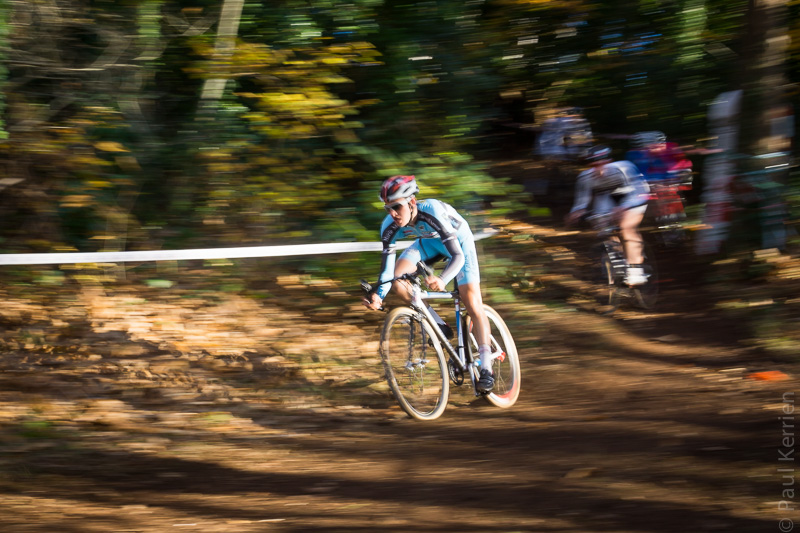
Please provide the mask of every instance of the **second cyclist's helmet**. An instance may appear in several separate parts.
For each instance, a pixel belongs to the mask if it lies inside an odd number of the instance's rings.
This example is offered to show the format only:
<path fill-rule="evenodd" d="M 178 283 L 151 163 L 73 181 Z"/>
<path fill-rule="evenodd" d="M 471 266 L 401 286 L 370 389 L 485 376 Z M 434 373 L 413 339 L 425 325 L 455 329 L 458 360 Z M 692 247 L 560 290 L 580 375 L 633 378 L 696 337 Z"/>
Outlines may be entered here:
<path fill-rule="evenodd" d="M 414 175 L 396 175 L 385 180 L 381 188 L 380 197 L 384 203 L 388 203 L 413 196 L 419 192 L 419 188 Z"/>
<path fill-rule="evenodd" d="M 585 153 L 584 158 L 588 163 L 592 163 L 608 159 L 610 159 L 611 154 L 611 150 L 608 146 L 604 145 L 596 145 L 589 148 Z"/>
<path fill-rule="evenodd" d="M 647 131 L 634 134 L 632 140 L 632 145 L 636 148 L 641 149 L 646 148 L 654 144 L 661 144 L 666 142 L 666 137 L 664 133 L 660 131 Z"/>

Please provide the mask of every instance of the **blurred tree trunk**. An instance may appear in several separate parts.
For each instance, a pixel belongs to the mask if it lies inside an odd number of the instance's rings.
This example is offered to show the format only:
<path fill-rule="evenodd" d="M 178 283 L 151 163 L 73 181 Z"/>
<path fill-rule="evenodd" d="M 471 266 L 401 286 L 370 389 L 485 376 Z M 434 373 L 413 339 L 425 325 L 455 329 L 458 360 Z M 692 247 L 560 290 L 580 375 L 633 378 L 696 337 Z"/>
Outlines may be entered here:
<path fill-rule="evenodd" d="M 748 24 L 743 58 L 744 92 L 740 151 L 748 156 L 739 167 L 739 180 L 746 189 L 752 191 L 751 197 L 758 200 L 749 208 L 751 220 L 745 223 L 746 227 L 760 230 L 759 235 L 743 238 L 762 248 L 783 248 L 786 243 L 785 221 L 787 214 L 784 198 L 784 190 L 788 174 L 789 146 L 792 136 L 784 127 L 791 113 L 788 103 L 787 64 L 789 41 L 788 16 L 788 0 L 748 0 Z"/>
<path fill-rule="evenodd" d="M 743 86 L 745 93 L 741 147 L 743 154 L 762 155 L 785 150 L 784 142 L 776 134 L 774 126 L 776 117 L 783 116 L 788 105 L 786 68 L 789 39 L 787 20 L 788 8 L 788 0 L 749 0 L 748 11 L 747 45 L 744 50 L 742 71 L 745 75 Z"/>
<path fill-rule="evenodd" d="M 244 0 L 224 0 L 220 16 L 215 46 L 215 51 L 220 57 L 231 56 L 235 48 L 235 42 L 238 32 Z M 225 86 L 228 80 L 224 78 L 213 78 L 205 81 L 201 94 L 198 112 L 198 118 L 213 110 L 223 95 Z"/>

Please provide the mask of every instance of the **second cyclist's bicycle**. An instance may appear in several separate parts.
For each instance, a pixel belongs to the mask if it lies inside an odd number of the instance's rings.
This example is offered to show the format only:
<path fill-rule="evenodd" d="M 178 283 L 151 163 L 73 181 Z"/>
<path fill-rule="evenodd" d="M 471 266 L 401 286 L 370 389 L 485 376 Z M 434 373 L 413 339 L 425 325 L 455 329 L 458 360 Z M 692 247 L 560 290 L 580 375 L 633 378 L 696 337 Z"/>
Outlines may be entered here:
<path fill-rule="evenodd" d="M 383 283 L 405 280 L 410 283 L 412 299 L 410 305 L 391 309 L 385 319 L 381 335 L 380 352 L 388 384 L 401 408 L 411 417 L 421 420 L 433 420 L 442 415 L 447 405 L 451 383 L 457 386 L 469 384 L 477 397 L 482 396 L 492 405 L 502 408 L 511 407 L 517 400 L 520 392 L 521 374 L 519 358 L 511 333 L 500 315 L 488 305 L 483 305 L 490 325 L 490 343 L 492 354 L 492 367 L 495 383 L 493 390 L 489 393 L 478 392 L 479 366 L 478 345 L 472 330 L 472 320 L 462 309 L 457 289 L 451 292 L 431 292 L 422 290 L 419 277 L 431 273 L 428 266 L 420 261 L 417 271 L 394 278 Z M 453 343 L 448 339 L 436 322 L 424 301 L 433 299 L 451 299 L 454 303 L 456 333 Z M 368 299 L 375 292 L 376 288 L 362 280 L 362 289 Z"/>
<path fill-rule="evenodd" d="M 600 303 L 610 307 L 610 311 L 616 310 L 624 299 L 633 299 L 642 309 L 652 309 L 656 304 L 658 298 L 659 282 L 658 271 L 654 254 L 648 244 L 643 242 L 643 252 L 644 262 L 642 266 L 647 282 L 640 285 L 628 286 L 625 281 L 628 264 L 625 258 L 622 241 L 618 226 L 608 226 L 608 215 L 597 215 L 588 218 L 596 229 L 601 240 L 599 247 L 600 261 Z"/>

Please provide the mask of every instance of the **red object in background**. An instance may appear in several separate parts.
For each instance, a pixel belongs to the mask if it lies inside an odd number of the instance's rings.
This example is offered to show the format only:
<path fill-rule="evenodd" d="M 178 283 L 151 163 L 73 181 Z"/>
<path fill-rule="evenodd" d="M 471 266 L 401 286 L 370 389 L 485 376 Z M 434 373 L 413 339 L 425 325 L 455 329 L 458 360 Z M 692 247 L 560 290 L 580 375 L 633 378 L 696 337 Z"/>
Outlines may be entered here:
<path fill-rule="evenodd" d="M 655 185 L 651 186 L 651 194 L 650 199 L 652 203 L 653 215 L 658 219 L 680 216 L 684 213 L 684 207 L 683 200 L 680 194 L 681 189 L 681 185 Z"/>
<path fill-rule="evenodd" d="M 748 378 L 756 380 L 761 381 L 785 381 L 789 379 L 788 375 L 782 372 L 772 370 L 774 371 L 765 371 L 748 374 Z"/>

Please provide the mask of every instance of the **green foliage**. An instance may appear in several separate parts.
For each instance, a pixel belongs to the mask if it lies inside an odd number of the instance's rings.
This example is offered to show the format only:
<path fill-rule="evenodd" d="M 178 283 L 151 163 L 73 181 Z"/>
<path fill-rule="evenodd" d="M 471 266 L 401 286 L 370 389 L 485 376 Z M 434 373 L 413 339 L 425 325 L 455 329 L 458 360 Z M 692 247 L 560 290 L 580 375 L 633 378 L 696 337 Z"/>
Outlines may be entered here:
<path fill-rule="evenodd" d="M 6 104 L 5 92 L 8 78 L 8 70 L 3 63 L 7 56 L 4 53 L 8 46 L 8 40 L 10 24 L 10 6 L 8 0 L 0 0 L 0 117 L 4 115 Z M 8 132 L 4 120 L 0 118 L 0 140 L 8 139 Z"/>
<path fill-rule="evenodd" d="M 584 107 L 595 132 L 617 134 L 656 128 L 681 141 L 694 142 L 706 135 L 705 106 L 719 91 L 734 88 L 745 29 L 747 3 L 743 0 L 641 0 L 626 4 L 588 0 L 510 0 L 417 2 L 302 0 L 245 3 L 234 54 L 224 56 L 214 45 L 223 0 L 133 0 L 89 3 L 67 0 L 56 14 L 37 2 L 0 3 L 0 49 L 0 108 L 6 106 L 4 131 L 10 132 L 0 149 L 10 172 L 27 180 L 0 200 L 3 246 L 36 249 L 119 249 L 298 242 L 373 240 L 383 214 L 375 196 L 382 179 L 399 172 L 418 175 L 424 197 L 442 198 L 469 215 L 474 226 L 484 225 L 483 216 L 520 210 L 521 191 L 490 176 L 475 155 L 506 155 L 505 139 L 492 136 L 499 124 L 537 122 L 555 108 L 570 104 Z M 225 80 L 225 93 L 209 113 L 201 112 L 200 95 L 206 80 Z M 789 56 L 789 77 L 798 80 L 797 38 Z M 790 35 L 798 34 L 797 16 L 787 24 Z M 346 269 L 363 259 L 349 257 L 341 266 Z M 790 2 L 789 13 L 796 16 L 800 5 Z"/>
<path fill-rule="evenodd" d="M 53 422 L 47 420 L 34 418 L 22 421 L 19 428 L 19 435 L 27 439 L 53 439 L 56 433 Z"/>

